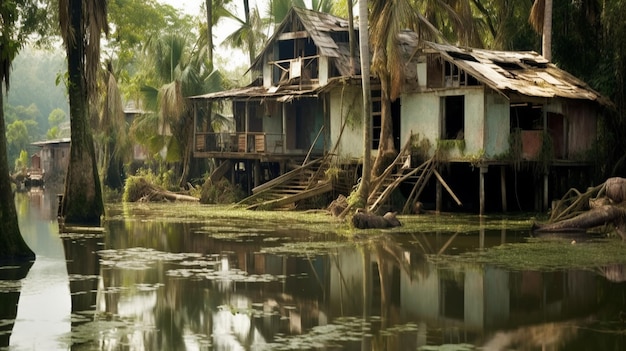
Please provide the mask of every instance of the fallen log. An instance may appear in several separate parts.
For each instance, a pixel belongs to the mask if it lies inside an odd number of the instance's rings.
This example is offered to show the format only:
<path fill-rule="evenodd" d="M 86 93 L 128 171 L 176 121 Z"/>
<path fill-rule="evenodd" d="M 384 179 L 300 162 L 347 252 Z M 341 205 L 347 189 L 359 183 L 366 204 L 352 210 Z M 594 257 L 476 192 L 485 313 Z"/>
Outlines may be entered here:
<path fill-rule="evenodd" d="M 620 206 L 610 205 L 603 205 L 578 215 L 578 216 L 552 223 L 543 224 L 533 223 L 531 230 L 538 233 L 555 232 L 561 233 L 566 232 L 584 232 L 589 229 L 609 224 L 614 225 L 616 231 L 624 241 L 626 238 L 626 209 Z"/>
<path fill-rule="evenodd" d="M 175 201 L 194 202 L 198 202 L 199 198 L 192 196 L 173 192 L 160 188 L 144 179 L 143 177 L 131 177 L 127 182 L 124 195 L 123 200 L 127 202 L 152 202 Z"/>

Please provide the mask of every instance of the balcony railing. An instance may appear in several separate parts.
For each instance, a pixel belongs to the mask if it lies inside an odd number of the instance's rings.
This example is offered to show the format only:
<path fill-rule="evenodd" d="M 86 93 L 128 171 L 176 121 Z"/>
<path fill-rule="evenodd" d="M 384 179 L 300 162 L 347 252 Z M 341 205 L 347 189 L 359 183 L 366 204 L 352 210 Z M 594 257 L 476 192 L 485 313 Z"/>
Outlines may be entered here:
<path fill-rule="evenodd" d="M 195 152 L 223 152 L 246 153 L 255 153 L 282 154 L 286 153 L 284 142 L 284 135 L 279 133 L 251 132 L 222 132 L 218 133 L 210 132 L 196 132 L 196 143 Z"/>

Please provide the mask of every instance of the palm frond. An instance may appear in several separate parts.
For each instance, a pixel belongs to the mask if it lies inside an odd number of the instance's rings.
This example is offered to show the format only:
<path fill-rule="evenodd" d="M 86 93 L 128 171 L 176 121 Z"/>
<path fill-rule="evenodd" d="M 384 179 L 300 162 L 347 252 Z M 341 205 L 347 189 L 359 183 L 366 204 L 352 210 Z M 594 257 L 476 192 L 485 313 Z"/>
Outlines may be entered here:
<path fill-rule="evenodd" d="M 543 27 L 545 8 L 545 0 L 535 0 L 532 6 L 529 18 L 529 22 L 534 30 L 539 34 L 543 34 Z"/>

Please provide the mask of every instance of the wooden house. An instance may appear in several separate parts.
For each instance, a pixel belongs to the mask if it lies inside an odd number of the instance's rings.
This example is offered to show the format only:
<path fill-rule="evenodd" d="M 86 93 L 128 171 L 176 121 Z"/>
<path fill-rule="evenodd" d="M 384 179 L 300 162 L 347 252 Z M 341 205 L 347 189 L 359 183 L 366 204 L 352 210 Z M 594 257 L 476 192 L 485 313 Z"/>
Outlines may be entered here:
<path fill-rule="evenodd" d="M 413 32 L 405 31 L 400 34 L 397 42 L 404 57 L 404 93 L 391 105 L 394 143 L 399 156 L 374 188 L 369 201 L 370 209 L 389 208 L 406 211 L 418 200 L 433 203 L 437 210 L 445 209 L 442 185 L 464 209 L 484 213 L 488 198 L 494 210 L 507 210 L 507 204 L 520 201 L 506 194 L 516 192 L 520 185 L 539 190 L 524 193 L 532 207 L 547 207 L 548 196 L 561 196 L 550 185 L 561 172 L 588 170 L 597 135 L 597 123 L 604 107 L 611 104 L 582 82 L 533 52 L 508 52 L 466 48 L 423 41 Z M 282 194 L 274 197 L 275 204 L 288 203 L 286 193 L 315 195 L 333 189 L 321 175 L 332 165 L 340 169 L 358 169 L 363 153 L 359 57 L 350 64 L 348 21 L 328 14 L 293 7 L 251 67 L 253 83 L 246 87 L 193 97 L 195 131 L 195 157 L 214 158 L 220 166 L 216 176 L 227 175 L 251 194 L 263 193 L 291 181 Z M 213 131 L 210 126 L 215 101 L 232 101 L 234 128 L 227 131 Z M 381 121 L 381 85 L 372 76 L 372 155 L 376 157 Z M 540 177 L 523 177 L 523 182 L 506 182 L 507 177 L 516 178 L 520 163 L 540 165 Z M 388 203 L 396 188 L 407 199 L 404 208 L 398 208 Z M 292 173 L 293 165 L 308 165 L 320 160 L 306 172 Z M 356 184 L 358 177 L 347 171 L 348 183 Z"/>
<path fill-rule="evenodd" d="M 414 74 L 408 78 L 401 100 L 401 119 L 402 143 L 413 132 L 433 146 L 428 152 L 432 154 L 439 152 L 441 162 L 451 165 L 448 178 L 459 189 L 468 186 L 478 189 L 479 212 L 484 213 L 488 191 L 501 198 L 493 208 L 507 211 L 507 202 L 520 203 L 510 195 L 521 193 L 537 209 L 546 209 L 550 198 L 560 197 L 570 188 L 564 178 L 584 178 L 582 186 L 590 186 L 589 168 L 598 156 L 594 154 L 598 135 L 598 121 L 611 103 L 580 80 L 560 69 L 535 52 L 512 52 L 466 48 L 421 41 L 408 64 L 415 67 Z M 520 164 L 525 164 L 530 171 L 523 172 Z"/>
<path fill-rule="evenodd" d="M 32 145 L 42 148 L 31 159 L 33 169 L 37 168 L 38 169 L 35 173 L 42 174 L 43 179 L 46 180 L 52 179 L 55 181 L 63 181 L 68 168 L 70 153 L 70 138 L 62 138 L 53 140 L 41 141 L 32 143 Z"/>

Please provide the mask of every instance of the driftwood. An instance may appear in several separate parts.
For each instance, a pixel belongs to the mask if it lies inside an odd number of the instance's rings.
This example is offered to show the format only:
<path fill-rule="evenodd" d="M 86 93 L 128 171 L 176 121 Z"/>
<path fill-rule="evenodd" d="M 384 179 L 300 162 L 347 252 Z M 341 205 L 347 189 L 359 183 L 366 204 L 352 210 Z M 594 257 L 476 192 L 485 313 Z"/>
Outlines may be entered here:
<path fill-rule="evenodd" d="M 533 231 L 538 233 L 547 232 L 572 233 L 573 232 L 584 232 L 588 229 L 610 224 L 614 226 L 618 234 L 626 241 L 626 226 L 625 228 L 626 209 L 619 206 L 611 205 L 605 205 L 581 214 L 575 217 L 553 223 L 541 224 L 533 224 Z"/>
<path fill-rule="evenodd" d="M 130 202 L 155 202 L 172 201 L 197 202 L 200 200 L 196 197 L 177 193 L 160 188 L 144 179 L 145 178 L 141 177 L 134 180 L 131 186 L 131 189 L 126 189 L 127 196 L 126 200 Z"/>
<path fill-rule="evenodd" d="M 589 189 L 586 193 L 581 193 L 572 188 L 563 199 L 558 202 L 548 224 L 533 224 L 532 231 L 539 233 L 553 232 L 566 233 L 584 232 L 588 229 L 608 225 L 613 226 L 619 236 L 626 241 L 626 198 L 626 178 L 615 177 L 607 179 L 602 185 Z"/>
<path fill-rule="evenodd" d="M 373 213 L 357 211 L 352 217 L 352 223 L 354 227 L 359 229 L 386 228 L 396 227 L 402 225 L 400 221 L 396 217 L 396 212 L 388 212 L 383 216 L 377 215 Z"/>

